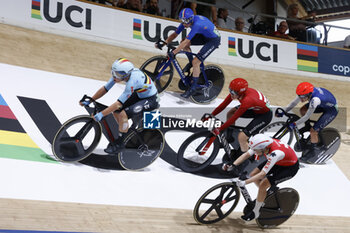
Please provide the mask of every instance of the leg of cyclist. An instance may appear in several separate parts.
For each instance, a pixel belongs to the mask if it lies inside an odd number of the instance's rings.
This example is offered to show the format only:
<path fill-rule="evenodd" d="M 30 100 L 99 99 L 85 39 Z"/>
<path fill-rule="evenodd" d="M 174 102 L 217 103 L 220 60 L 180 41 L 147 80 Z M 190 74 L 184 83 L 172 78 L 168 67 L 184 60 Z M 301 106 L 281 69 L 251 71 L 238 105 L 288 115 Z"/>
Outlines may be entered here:
<path fill-rule="evenodd" d="M 112 143 L 108 146 L 105 152 L 114 154 L 120 151 L 125 146 L 123 142 L 125 136 L 128 131 L 129 127 L 128 120 L 134 116 L 138 115 L 142 115 L 145 110 L 150 111 L 159 107 L 158 100 L 158 96 L 156 95 L 144 99 L 140 99 L 137 94 L 133 94 L 126 102 L 123 107 L 123 109 L 116 112 L 114 114 L 119 125 L 119 137 Z"/>
<path fill-rule="evenodd" d="M 246 220 L 249 219 L 251 220 L 254 213 L 254 218 L 258 218 L 260 214 L 260 210 L 263 205 L 265 199 L 267 195 L 267 191 L 271 186 L 275 186 L 280 183 L 284 181 L 288 180 L 295 176 L 295 175 L 299 169 L 299 162 L 297 162 L 291 166 L 282 166 L 274 165 L 270 171 L 266 175 L 263 179 L 255 182 L 258 186 L 258 193 L 253 210 L 241 217 Z M 251 172 L 250 177 L 251 177 L 259 173 L 263 168 L 267 162 L 261 164 Z"/>
<path fill-rule="evenodd" d="M 338 108 L 334 107 L 328 109 L 324 109 L 317 107 L 314 113 L 323 113 L 320 117 L 310 130 L 311 151 L 312 152 L 307 154 L 309 158 L 317 155 L 322 151 L 323 147 L 318 145 L 319 143 L 319 132 L 330 123 L 334 120 L 338 113 Z M 306 113 L 309 105 L 305 104 L 300 110 L 300 113 L 303 117 Z"/>
<path fill-rule="evenodd" d="M 200 75 L 201 69 L 200 71 L 200 66 L 204 61 L 220 44 L 220 37 L 219 37 L 212 39 L 206 39 L 203 35 L 199 34 L 194 37 L 191 41 L 191 45 L 203 45 L 203 46 L 197 55 L 199 56 L 195 58 L 192 60 L 193 72 L 191 86 L 185 93 L 181 94 L 182 97 L 187 98 L 188 98 L 195 93 L 198 86 L 198 80 Z"/>
<path fill-rule="evenodd" d="M 247 118 L 253 118 L 253 120 L 247 125 L 243 131 L 239 133 L 238 138 L 241 148 L 242 152 L 244 152 L 248 151 L 249 147 L 248 142 L 249 137 L 259 133 L 262 129 L 270 123 L 273 117 L 272 111 L 271 110 L 267 112 L 262 114 L 257 114 L 253 112 L 255 111 L 249 110 L 240 117 Z"/>
<path fill-rule="evenodd" d="M 252 110 L 248 110 L 240 117 L 243 118 L 253 118 L 253 120 L 247 125 L 243 131 L 239 132 L 238 137 L 238 141 L 240 145 L 240 148 L 238 152 L 237 150 L 236 157 L 237 157 L 244 153 L 244 152 L 248 151 L 249 147 L 248 142 L 249 137 L 258 133 L 266 126 L 271 122 L 273 116 L 272 111 L 262 114 L 255 114 Z M 226 155 L 226 157 L 224 156 L 226 159 L 223 163 L 223 170 L 228 171 L 230 170 L 230 167 L 233 162 L 236 158 L 231 158 L 230 156 L 228 160 Z M 232 116 L 239 107 L 240 106 L 236 106 L 236 107 L 230 110 L 227 114 L 228 119 Z"/>

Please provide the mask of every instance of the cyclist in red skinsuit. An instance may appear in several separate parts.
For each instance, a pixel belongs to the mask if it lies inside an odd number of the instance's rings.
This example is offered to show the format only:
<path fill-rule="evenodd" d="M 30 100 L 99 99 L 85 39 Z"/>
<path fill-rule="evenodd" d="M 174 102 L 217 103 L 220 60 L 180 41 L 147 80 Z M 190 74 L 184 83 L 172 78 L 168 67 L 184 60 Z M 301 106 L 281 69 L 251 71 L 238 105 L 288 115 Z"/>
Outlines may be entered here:
<path fill-rule="evenodd" d="M 237 166 L 250 157 L 255 154 L 256 158 L 263 156 L 267 158 L 266 162 L 262 163 L 251 172 L 250 177 L 246 181 L 239 180 L 235 183 L 240 187 L 253 182 L 259 187 L 258 194 L 255 203 L 254 209 L 241 217 L 245 220 L 249 221 L 258 217 L 260 213 L 260 209 L 267 195 L 267 189 L 271 187 L 271 185 L 276 185 L 295 176 L 299 169 L 299 162 L 294 150 L 288 145 L 283 143 L 276 139 L 273 139 L 266 135 L 262 134 L 257 134 L 249 139 L 249 143 L 250 149 L 238 158 L 232 165 L 232 169 L 237 175 Z"/>
<path fill-rule="evenodd" d="M 248 142 L 248 138 L 253 135 L 257 134 L 260 130 L 266 126 L 271 122 L 273 115 L 269 105 L 269 102 L 265 96 L 260 92 L 254 89 L 248 87 L 247 81 L 241 78 L 237 78 L 231 81 L 229 88 L 230 93 L 225 99 L 211 114 L 215 116 L 225 109 L 233 100 L 237 99 L 241 104 L 230 110 L 227 114 L 227 120 L 218 130 L 214 130 L 213 133 L 217 135 L 222 132 L 231 125 L 233 125 L 239 117 L 248 118 L 253 118 L 253 120 L 247 125 L 243 131 L 238 134 L 238 139 L 240 146 L 241 151 L 245 152 L 249 149 Z M 224 163 L 223 169 L 226 170 L 227 168 L 225 165 L 233 162 L 231 157 L 228 159 L 232 161 L 223 161 Z"/>

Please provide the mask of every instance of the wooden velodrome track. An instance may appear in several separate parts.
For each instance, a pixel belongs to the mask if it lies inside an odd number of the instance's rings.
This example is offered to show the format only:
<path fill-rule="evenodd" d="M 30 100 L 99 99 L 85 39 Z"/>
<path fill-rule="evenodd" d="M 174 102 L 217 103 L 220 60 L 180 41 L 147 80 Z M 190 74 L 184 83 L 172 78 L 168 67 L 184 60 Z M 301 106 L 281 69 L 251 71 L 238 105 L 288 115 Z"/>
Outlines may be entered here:
<path fill-rule="evenodd" d="M 208 226 L 197 225 L 193 219 L 191 210 L 165 209 L 96 205 L 73 203 L 43 202 L 39 201 L 6 199 L 0 199 L 0 229 L 70 231 L 101 232 L 236 232 L 257 232 L 261 231 L 254 222 L 248 224 L 239 219 L 240 213 L 234 213 L 228 218 L 220 223 Z M 143 62 L 154 54 L 64 37 L 25 29 L 2 24 L 0 24 L 0 63 L 4 63 L 54 72 L 102 80 L 108 80 L 112 62 L 119 57 L 125 57 L 133 61 L 136 66 L 140 66 Z M 267 96 L 272 104 L 284 106 L 295 96 L 294 91 L 296 86 L 299 82 L 307 80 L 318 86 L 325 87 L 335 93 L 340 107 L 350 108 L 349 96 L 350 82 L 311 78 L 305 78 L 298 76 L 226 66 L 220 66 L 225 70 L 226 82 L 221 98 L 227 94 L 227 86 L 233 77 L 242 77 L 247 79 L 251 87 L 257 88 Z M 350 232 L 350 218 L 342 217 L 299 216 L 293 217 L 277 229 L 271 229 L 267 232 Z M 343 131 L 342 136 L 343 142 L 337 154 L 333 159 L 350 180 L 350 163 L 347 157 L 350 151 L 350 136 Z M 173 82 L 170 90 L 177 90 L 177 82 Z M 325 181 L 325 192 L 327 192 L 327 182 L 333 181 Z M 282 95 L 280 90 L 285 90 Z M 349 116 L 346 123 L 350 122 Z"/>

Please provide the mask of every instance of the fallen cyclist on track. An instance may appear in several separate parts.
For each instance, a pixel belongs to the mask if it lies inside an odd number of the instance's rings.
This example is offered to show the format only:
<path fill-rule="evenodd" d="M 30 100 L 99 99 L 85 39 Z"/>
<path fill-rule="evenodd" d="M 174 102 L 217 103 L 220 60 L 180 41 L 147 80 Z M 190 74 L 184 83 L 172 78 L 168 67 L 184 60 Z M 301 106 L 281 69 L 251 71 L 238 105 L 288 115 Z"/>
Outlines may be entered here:
<path fill-rule="evenodd" d="M 260 210 L 267 195 L 267 190 L 272 186 L 274 186 L 295 176 L 299 169 L 299 162 L 295 151 L 287 144 L 283 143 L 277 139 L 273 139 L 266 135 L 262 134 L 256 134 L 249 139 L 249 145 L 250 149 L 233 162 L 232 168 L 233 174 L 238 175 L 239 173 L 237 166 L 253 155 L 255 155 L 255 159 L 259 159 L 260 157 L 265 156 L 267 161 L 261 164 L 252 171 L 249 178 L 245 180 L 239 180 L 235 183 L 239 186 L 243 186 L 254 182 L 259 188 L 257 197 L 255 201 L 255 205 L 250 207 L 250 211 L 243 215 L 242 220 L 250 221 L 259 217 Z"/>
<path fill-rule="evenodd" d="M 143 111 L 150 111 L 159 107 L 157 90 L 152 80 L 140 70 L 134 67 L 134 66 L 129 60 L 122 58 L 115 61 L 112 66 L 111 71 L 112 76 L 107 83 L 98 90 L 92 97 L 93 100 L 97 100 L 103 96 L 113 87 L 115 83 L 126 82 L 125 90 L 119 97 L 117 101 L 102 111 L 97 113 L 93 118 L 97 121 L 101 121 L 101 119 L 112 112 L 119 126 L 119 137 L 114 142 L 110 143 L 104 151 L 109 154 L 114 154 L 123 149 L 124 145 L 123 140 L 129 128 L 128 119 L 136 115 L 141 115 Z M 84 101 L 79 103 L 82 105 L 89 105 L 90 101 Z"/>

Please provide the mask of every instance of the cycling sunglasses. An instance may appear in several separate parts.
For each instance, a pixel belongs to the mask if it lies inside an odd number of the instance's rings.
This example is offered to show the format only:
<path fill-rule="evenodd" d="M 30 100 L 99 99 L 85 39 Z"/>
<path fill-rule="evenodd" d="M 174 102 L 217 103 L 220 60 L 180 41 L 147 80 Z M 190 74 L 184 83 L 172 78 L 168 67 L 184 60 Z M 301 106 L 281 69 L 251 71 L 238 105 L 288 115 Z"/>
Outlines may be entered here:
<path fill-rule="evenodd" d="M 308 98 L 309 96 L 309 94 L 304 94 L 306 95 L 298 95 L 300 99 L 301 98 Z"/>
<path fill-rule="evenodd" d="M 238 95 L 238 93 L 233 90 L 229 89 L 230 94 L 233 95 Z"/>
<path fill-rule="evenodd" d="M 128 74 L 124 73 L 126 72 L 120 72 L 112 70 L 111 69 L 111 73 L 113 77 L 117 79 L 122 80 L 127 77 Z"/>
<path fill-rule="evenodd" d="M 190 24 L 192 22 L 193 18 L 194 17 L 192 17 L 187 19 L 183 18 L 181 19 L 182 23 L 186 24 Z"/>

